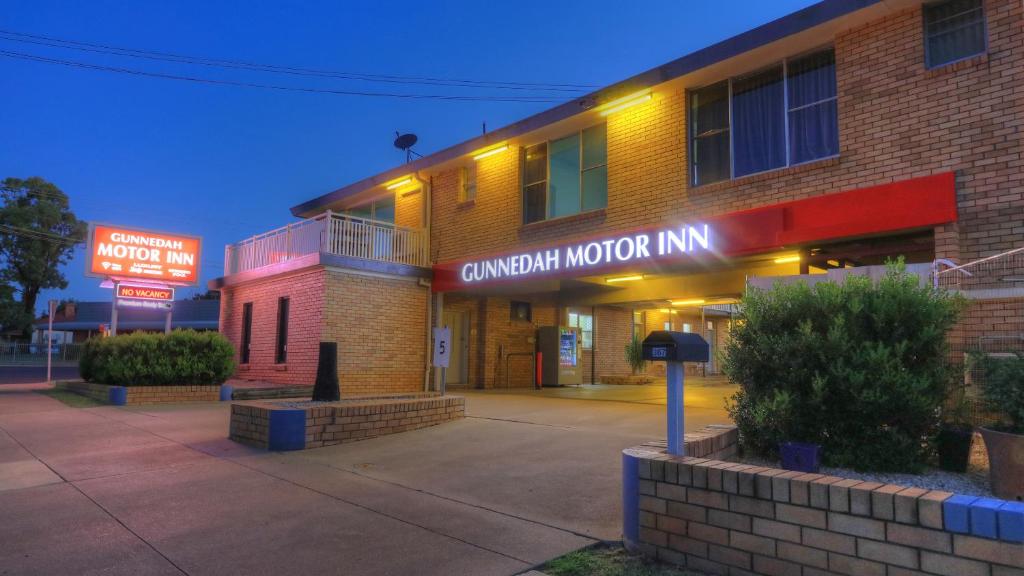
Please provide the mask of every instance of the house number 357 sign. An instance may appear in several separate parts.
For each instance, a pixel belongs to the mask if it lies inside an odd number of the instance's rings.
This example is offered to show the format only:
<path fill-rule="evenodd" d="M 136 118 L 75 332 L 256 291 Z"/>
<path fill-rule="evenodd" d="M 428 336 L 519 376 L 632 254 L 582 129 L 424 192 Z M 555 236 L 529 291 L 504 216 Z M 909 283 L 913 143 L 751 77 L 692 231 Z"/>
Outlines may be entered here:
<path fill-rule="evenodd" d="M 435 327 L 433 330 L 434 343 L 433 354 L 433 365 L 436 367 L 447 368 L 449 364 L 451 344 L 450 329 L 447 327 Z"/>

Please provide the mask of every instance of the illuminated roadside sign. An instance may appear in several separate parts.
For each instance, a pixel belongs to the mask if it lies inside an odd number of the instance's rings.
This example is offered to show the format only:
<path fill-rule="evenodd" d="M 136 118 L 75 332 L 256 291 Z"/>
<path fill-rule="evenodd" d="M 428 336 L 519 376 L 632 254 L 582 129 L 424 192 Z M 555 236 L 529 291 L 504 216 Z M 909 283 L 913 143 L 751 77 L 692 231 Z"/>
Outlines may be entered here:
<path fill-rule="evenodd" d="M 157 301 L 130 299 L 118 299 L 117 304 L 118 308 L 146 309 L 151 310 L 162 310 L 166 311 L 172 309 L 172 303 L 167 301 Z"/>
<path fill-rule="evenodd" d="M 466 284 L 477 282 L 526 277 L 562 270 L 586 272 L 607 265 L 626 264 L 644 260 L 711 251 L 711 230 L 707 223 L 668 228 L 650 232 L 640 232 L 572 244 L 559 247 L 466 262 L 459 269 L 459 279 Z"/>
<path fill-rule="evenodd" d="M 117 297 L 131 299 L 155 301 L 173 301 L 174 297 L 174 289 L 170 288 L 142 286 L 126 284 L 117 284 Z"/>
<path fill-rule="evenodd" d="M 88 239 L 86 275 L 119 278 L 132 278 L 183 285 L 194 285 L 198 283 L 201 251 L 201 238 L 98 224 L 94 224 L 90 226 Z"/>

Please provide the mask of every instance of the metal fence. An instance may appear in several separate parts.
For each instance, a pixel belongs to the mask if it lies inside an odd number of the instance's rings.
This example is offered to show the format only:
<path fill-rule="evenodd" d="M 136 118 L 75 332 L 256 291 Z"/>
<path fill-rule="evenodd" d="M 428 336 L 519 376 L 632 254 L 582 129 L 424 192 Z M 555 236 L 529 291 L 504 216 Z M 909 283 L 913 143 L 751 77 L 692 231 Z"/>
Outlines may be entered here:
<path fill-rule="evenodd" d="M 274 264 L 318 252 L 343 256 L 416 266 L 429 266 L 428 244 L 426 230 L 403 227 L 387 222 L 327 212 L 318 216 L 279 228 L 227 246 L 225 250 L 225 274 L 233 274 Z"/>
<path fill-rule="evenodd" d="M 963 375 L 962 381 L 971 419 L 976 424 L 988 424 L 998 419 L 998 414 L 986 410 L 980 399 L 981 372 L 973 368 L 969 358 L 973 353 L 997 358 L 1024 353 L 1024 247 L 960 265 L 944 260 L 937 260 L 933 266 L 932 279 L 934 286 L 961 294 L 968 299 L 968 305 L 957 324 L 948 336 L 952 362 Z"/>
<path fill-rule="evenodd" d="M 47 362 L 47 347 L 45 343 L 34 344 L 22 343 L 0 343 L 0 365 L 15 366 L 45 366 Z M 79 343 L 71 343 L 67 344 L 52 344 L 51 349 L 53 365 L 77 365 L 80 358 L 83 344 Z"/>

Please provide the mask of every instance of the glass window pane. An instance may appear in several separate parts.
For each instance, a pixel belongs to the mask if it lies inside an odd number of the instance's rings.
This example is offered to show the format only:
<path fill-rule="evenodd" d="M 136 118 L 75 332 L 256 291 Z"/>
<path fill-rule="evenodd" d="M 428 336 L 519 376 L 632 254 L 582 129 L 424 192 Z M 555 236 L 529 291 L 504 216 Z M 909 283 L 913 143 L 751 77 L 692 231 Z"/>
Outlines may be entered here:
<path fill-rule="evenodd" d="M 376 220 L 393 223 L 395 220 L 395 195 L 390 195 L 374 202 L 374 214 L 373 218 Z"/>
<path fill-rule="evenodd" d="M 367 204 L 351 208 L 346 211 L 348 215 L 359 218 L 363 218 L 368 219 L 372 218 L 372 202 Z"/>
<path fill-rule="evenodd" d="M 925 6 L 924 11 L 927 63 L 928 66 L 936 66 L 961 59 L 984 52 L 986 48 L 986 37 L 985 20 L 981 0 L 952 0 Z"/>
<path fill-rule="evenodd" d="M 524 183 L 528 185 L 546 181 L 547 177 L 547 143 L 528 147 L 526 151 L 524 177 Z"/>
<path fill-rule="evenodd" d="M 729 132 L 719 132 L 712 135 L 696 139 L 693 144 L 694 185 L 700 185 L 729 179 L 730 175 L 729 150 Z"/>
<path fill-rule="evenodd" d="M 600 167 L 589 169 L 583 173 L 583 186 L 582 211 L 604 208 L 607 206 L 607 166 L 600 166 Z"/>
<path fill-rule="evenodd" d="M 580 138 L 579 134 L 574 135 L 550 142 L 550 155 L 548 209 L 548 217 L 553 218 L 578 213 L 580 209 L 580 153 L 579 148 Z"/>
<path fill-rule="evenodd" d="M 584 169 L 603 165 L 607 163 L 607 124 L 601 124 L 590 128 L 583 131 L 583 167 Z"/>
<path fill-rule="evenodd" d="M 786 161 L 785 117 L 782 70 L 780 66 L 755 75 L 735 80 L 733 84 L 732 116 L 733 144 L 734 157 L 733 164 L 736 177 L 784 166 Z"/>
<path fill-rule="evenodd" d="M 835 62 L 833 49 L 788 61 L 788 101 L 790 110 L 836 96 Z"/>
<path fill-rule="evenodd" d="M 799 109 L 790 113 L 790 129 L 791 163 L 795 164 L 839 154 L 838 142 L 837 100 L 830 100 L 821 103 Z"/>
<path fill-rule="evenodd" d="M 730 178 L 728 82 L 722 82 L 696 91 L 691 94 L 691 164 L 692 180 L 695 186 Z"/>
<path fill-rule="evenodd" d="M 542 182 L 540 183 L 527 186 L 524 192 L 524 222 L 528 223 L 540 221 L 545 219 L 546 193 L 546 183 Z"/>

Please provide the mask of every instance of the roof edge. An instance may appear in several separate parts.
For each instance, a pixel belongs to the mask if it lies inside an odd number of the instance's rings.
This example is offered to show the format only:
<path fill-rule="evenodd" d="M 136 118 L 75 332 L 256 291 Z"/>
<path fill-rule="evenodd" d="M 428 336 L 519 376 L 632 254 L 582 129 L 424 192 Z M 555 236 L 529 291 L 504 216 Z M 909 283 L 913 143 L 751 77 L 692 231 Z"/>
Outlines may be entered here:
<path fill-rule="evenodd" d="M 292 207 L 290 212 L 296 217 L 307 217 L 323 211 L 329 205 L 362 191 L 382 185 L 402 175 L 418 172 L 434 165 L 449 161 L 490 145 L 528 133 L 573 116 L 594 106 L 610 94 L 655 86 L 760 47 L 879 3 L 885 0 L 824 0 L 817 3 L 633 76 L 480 136 L 462 142 L 420 158 L 342 187 Z"/>

